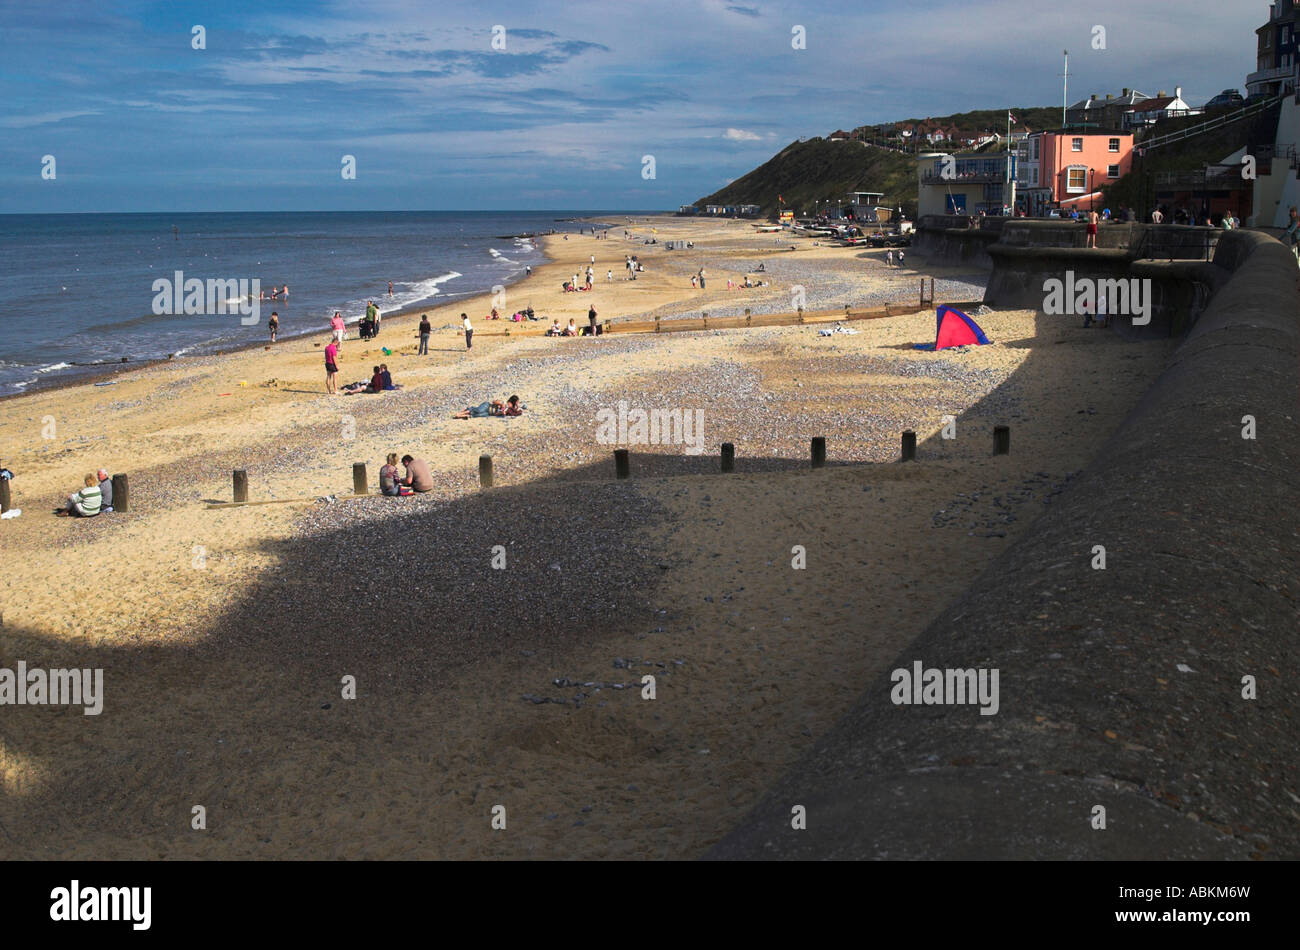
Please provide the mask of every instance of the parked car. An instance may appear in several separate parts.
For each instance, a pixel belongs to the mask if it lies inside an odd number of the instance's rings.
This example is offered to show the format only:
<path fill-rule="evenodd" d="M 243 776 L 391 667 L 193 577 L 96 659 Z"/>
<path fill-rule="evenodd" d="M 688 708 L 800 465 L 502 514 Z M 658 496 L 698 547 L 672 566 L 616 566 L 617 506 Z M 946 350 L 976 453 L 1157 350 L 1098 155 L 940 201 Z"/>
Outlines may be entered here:
<path fill-rule="evenodd" d="M 1219 108 L 1239 105 L 1244 102 L 1244 98 L 1237 89 L 1225 89 L 1221 93 L 1210 100 L 1205 107 L 1207 109 Z"/>

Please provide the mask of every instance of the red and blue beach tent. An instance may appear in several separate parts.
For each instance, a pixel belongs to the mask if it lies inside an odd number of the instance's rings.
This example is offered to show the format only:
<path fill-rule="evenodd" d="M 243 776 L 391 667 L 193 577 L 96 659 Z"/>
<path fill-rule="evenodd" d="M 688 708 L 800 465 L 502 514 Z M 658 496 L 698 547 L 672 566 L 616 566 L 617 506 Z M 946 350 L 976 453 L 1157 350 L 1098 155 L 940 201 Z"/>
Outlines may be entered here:
<path fill-rule="evenodd" d="M 934 347 L 936 351 L 950 347 L 987 344 L 991 342 L 972 318 L 957 309 L 944 305 L 937 308 L 937 322 L 936 341 Z"/>

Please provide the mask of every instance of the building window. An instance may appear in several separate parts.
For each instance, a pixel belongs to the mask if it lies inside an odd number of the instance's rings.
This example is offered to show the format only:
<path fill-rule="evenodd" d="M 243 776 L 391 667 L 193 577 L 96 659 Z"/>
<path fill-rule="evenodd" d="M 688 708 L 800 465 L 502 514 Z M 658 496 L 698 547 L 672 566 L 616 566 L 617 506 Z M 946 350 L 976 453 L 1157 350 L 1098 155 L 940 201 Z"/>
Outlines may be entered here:
<path fill-rule="evenodd" d="M 1077 152 L 1083 152 L 1083 137 L 1074 137 L 1072 140 L 1072 151 Z"/>
<path fill-rule="evenodd" d="M 1074 194 L 1082 194 L 1086 192 L 1087 188 L 1086 177 L 1087 179 L 1087 168 L 1080 166 L 1072 166 L 1067 171 L 1067 192 Z"/>
<path fill-rule="evenodd" d="M 1266 31 L 1264 35 L 1264 48 L 1269 50 L 1272 46 L 1272 36 L 1270 31 Z"/>
<path fill-rule="evenodd" d="M 1035 187 L 1038 185 L 1038 169 L 1035 167 L 1030 170 L 1030 184 Z"/>
<path fill-rule="evenodd" d="M 1032 142 L 1032 157 L 1035 161 L 1039 159 L 1039 140 L 1035 138 Z"/>
<path fill-rule="evenodd" d="M 1111 179 L 1118 179 L 1120 176 L 1120 165 L 1108 165 L 1107 170 L 1107 177 Z"/>
<path fill-rule="evenodd" d="M 1117 153 L 1120 151 L 1120 138 L 1110 138 L 1108 146 L 1110 152 Z"/>

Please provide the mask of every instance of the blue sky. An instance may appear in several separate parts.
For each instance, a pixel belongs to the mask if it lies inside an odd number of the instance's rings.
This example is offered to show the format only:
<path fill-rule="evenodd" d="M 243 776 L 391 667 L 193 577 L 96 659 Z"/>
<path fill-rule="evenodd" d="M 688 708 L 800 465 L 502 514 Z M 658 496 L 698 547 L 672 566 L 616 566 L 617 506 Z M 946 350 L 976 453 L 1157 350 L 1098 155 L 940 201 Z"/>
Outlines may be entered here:
<path fill-rule="evenodd" d="M 825 2 L 581 0 L 473 3 L 403 0 L 152 2 L 0 0 L 0 212 L 373 209 L 656 209 L 693 201 L 743 174 L 795 139 L 872 122 L 1013 105 L 1060 104 L 1062 49 L 1070 48 L 1070 100 L 1131 86 L 1151 95 L 1180 86 L 1197 106 L 1226 87 L 1241 88 L 1254 63 L 1254 30 L 1268 18 L 1266 0 L 1094 0 L 1088 5 L 1035 0 L 868 0 Z M 1106 27 L 1106 50 L 1092 50 L 1093 26 Z M 340 176 L 344 154 L 356 158 L 356 180 Z M 40 177 L 44 155 L 55 156 L 55 180 Z M 791 47 L 794 26 L 805 27 L 806 50 Z M 193 26 L 204 26 L 206 49 L 192 49 Z M 644 155 L 655 156 L 655 179 L 642 177 Z M 505 50 L 491 47 L 496 25 L 505 26 Z"/>

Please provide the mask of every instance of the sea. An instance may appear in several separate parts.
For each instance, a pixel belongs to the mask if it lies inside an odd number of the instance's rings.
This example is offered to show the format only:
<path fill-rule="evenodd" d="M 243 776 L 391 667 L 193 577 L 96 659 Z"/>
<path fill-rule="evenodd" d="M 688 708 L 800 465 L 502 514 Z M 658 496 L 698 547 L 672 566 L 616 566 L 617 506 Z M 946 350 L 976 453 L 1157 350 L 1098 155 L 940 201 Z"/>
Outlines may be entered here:
<path fill-rule="evenodd" d="M 434 307 L 512 284 L 546 259 L 535 240 L 517 235 L 578 232 L 577 218 L 625 222 L 629 212 L 561 211 L 536 212 L 307 212 L 0 215 L 0 396 L 32 390 L 122 364 L 202 354 L 268 340 L 266 321 L 273 309 L 278 313 L 281 338 L 326 331 L 336 309 L 352 324 L 361 318 L 370 299 L 385 313 L 422 306 Z M 239 309 L 239 295 L 224 293 L 232 284 L 220 283 L 211 302 L 206 291 L 209 281 L 256 280 L 265 293 L 288 284 L 288 299 L 260 301 L 257 322 Z M 192 313 L 171 289 L 180 274 L 185 283 L 197 278 L 204 287 L 202 313 Z M 528 304 L 507 295 L 509 313 Z"/>

